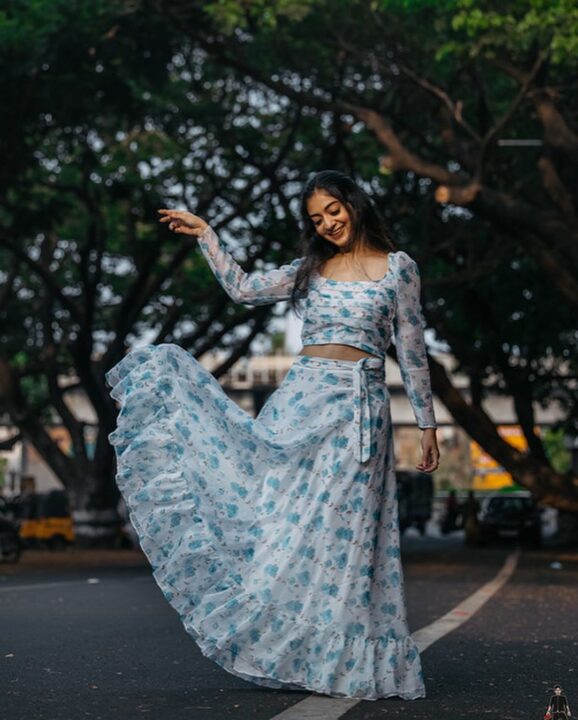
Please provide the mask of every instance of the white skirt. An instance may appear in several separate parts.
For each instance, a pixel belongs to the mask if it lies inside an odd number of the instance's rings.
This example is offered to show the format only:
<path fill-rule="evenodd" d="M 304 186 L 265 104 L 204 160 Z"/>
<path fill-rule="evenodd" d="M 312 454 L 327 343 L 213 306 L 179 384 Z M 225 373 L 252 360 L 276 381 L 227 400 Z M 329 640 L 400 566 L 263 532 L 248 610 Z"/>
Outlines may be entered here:
<path fill-rule="evenodd" d="M 121 404 L 117 429 L 108 436 L 117 454 L 117 483 L 159 587 L 203 652 L 230 673 L 262 686 L 312 691 L 332 696 L 374 700 L 390 696 L 412 699 L 426 696 L 418 648 L 408 631 L 400 551 L 390 399 L 381 358 L 367 357 L 352 361 L 298 355 L 280 386 L 272 393 L 255 419 L 228 397 L 219 383 L 192 355 L 173 343 L 130 351 L 106 376 L 113 397 Z"/>

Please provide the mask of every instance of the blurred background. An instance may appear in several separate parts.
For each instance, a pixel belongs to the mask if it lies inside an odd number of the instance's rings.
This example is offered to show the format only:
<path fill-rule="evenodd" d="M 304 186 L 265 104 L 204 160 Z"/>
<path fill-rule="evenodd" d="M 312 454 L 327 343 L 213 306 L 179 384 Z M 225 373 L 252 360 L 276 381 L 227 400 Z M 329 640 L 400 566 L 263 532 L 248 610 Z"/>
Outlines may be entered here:
<path fill-rule="evenodd" d="M 578 544 L 578 163 L 577 80 L 578 16 L 571 0 L 496 3 L 489 0 L 218 0 L 208 3 L 180 0 L 29 0 L 0 2 L 0 517 L 4 523 L 0 554 L 16 558 L 15 547 L 126 546 L 135 541 L 114 481 L 114 456 L 106 437 L 114 429 L 117 411 L 103 376 L 132 347 L 146 343 L 176 342 L 210 368 L 229 395 L 253 415 L 281 381 L 299 347 L 299 321 L 285 306 L 235 306 L 216 281 L 192 238 L 171 234 L 156 218 L 159 207 L 185 208 L 208 220 L 246 271 L 277 266 L 296 257 L 299 193 L 309 174 L 329 167 L 349 173 L 374 197 L 390 223 L 396 244 L 419 264 L 442 464 L 432 478 L 412 471 L 420 456 L 419 433 L 401 382 L 393 345 L 387 360 L 399 475 L 401 523 L 420 532 L 465 528 L 465 503 L 488 514 L 497 504 L 504 534 L 527 530 L 538 545 L 543 531 L 557 544 Z"/>

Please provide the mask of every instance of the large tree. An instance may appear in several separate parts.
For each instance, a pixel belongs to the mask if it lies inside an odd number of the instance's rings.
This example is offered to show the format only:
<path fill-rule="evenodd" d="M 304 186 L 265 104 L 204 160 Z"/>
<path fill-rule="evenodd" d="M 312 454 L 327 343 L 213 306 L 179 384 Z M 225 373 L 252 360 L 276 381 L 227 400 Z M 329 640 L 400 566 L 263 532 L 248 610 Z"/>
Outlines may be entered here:
<path fill-rule="evenodd" d="M 70 492 L 78 537 L 111 539 L 116 531 L 118 490 L 114 481 L 114 457 L 106 436 L 114 429 L 117 410 L 105 387 L 104 374 L 135 341 L 177 342 L 198 357 L 219 344 L 230 348 L 227 358 L 215 372 L 218 377 L 249 350 L 253 340 L 266 329 L 273 307 L 236 307 L 216 284 L 193 239 L 178 238 L 158 222 L 157 208 L 173 202 L 193 209 L 238 243 L 235 253 L 249 271 L 264 260 L 279 264 L 295 228 L 288 206 L 292 194 L 280 189 L 288 168 L 310 152 L 309 142 L 297 151 L 295 145 L 308 122 L 295 113 L 281 116 L 265 95 L 231 79 L 229 72 L 208 59 L 195 58 L 195 76 L 188 74 L 194 51 L 153 12 L 124 12 L 122 2 L 88 4 L 37 0 L 27 6 L 17 3 L 1 21 L 0 56 L 6 71 L 0 80 L 0 91 L 10 112 L 0 115 L 3 164 L 0 169 L 0 413 L 18 430 L 4 448 L 24 438 L 32 444 Z M 94 453 L 90 448 L 91 435 L 67 398 L 81 387 L 97 419 Z M 53 424 L 64 425 L 70 437 L 72 453 L 65 453 L 48 430 Z"/>
<path fill-rule="evenodd" d="M 555 471 L 534 428 L 534 403 L 558 399 L 564 415 L 563 430 L 575 434 L 578 421 L 576 370 L 575 144 L 572 40 L 576 35 L 561 3 L 511 3 L 507 15 L 482 2 L 455 3 L 282 0 L 128 2 L 105 0 L 91 4 L 34 0 L 2 17 L 0 88 L 11 112 L 0 115 L 3 164 L 0 168 L 0 408 L 38 449 L 72 493 L 76 510 L 110 510 L 117 498 L 112 455 L 106 437 L 114 426 L 116 410 L 104 387 L 103 374 L 137 338 L 178 342 L 197 356 L 218 344 L 231 349 L 222 373 L 266 327 L 273 309 L 234 307 L 215 283 L 193 244 L 159 229 L 155 208 L 176 202 L 206 217 L 235 244 L 236 255 L 249 270 L 263 260 L 277 263 L 292 257 L 297 230 L 294 200 L 307 173 L 328 166 L 351 172 L 376 198 L 390 219 L 398 244 L 413 253 L 422 268 L 426 317 L 470 379 L 468 398 L 453 387 L 451 374 L 430 357 L 434 390 L 461 426 L 542 501 L 567 510 L 578 509 L 578 489 L 573 474 Z M 530 450 L 521 454 L 501 439 L 485 408 L 486 396 L 498 392 L 511 397 Z M 99 431 L 94 458 L 87 453 L 83 426 L 68 408 L 62 377 L 75 375 L 95 410 Z M 45 429 L 52 422 L 64 422 L 72 439 L 74 456 L 64 456 Z"/>
<path fill-rule="evenodd" d="M 561 472 L 554 468 L 536 428 L 534 404 L 558 401 L 563 413 L 559 426 L 572 437 L 578 431 L 577 354 L 578 267 L 576 81 L 578 16 L 571 0 L 520 0 L 503 5 L 487 0 L 444 2 L 389 0 L 305 0 L 295 3 L 278 0 L 264 13 L 261 0 L 216 2 L 205 6 L 167 0 L 158 6 L 193 44 L 247 81 L 275 93 L 281 102 L 314 116 L 334 141 L 328 162 L 366 177 L 382 174 L 382 187 L 372 182 L 377 195 L 382 191 L 400 239 L 409 246 L 425 269 L 426 316 L 470 378 L 469 400 L 456 390 L 446 369 L 430 357 L 434 390 L 460 425 L 542 502 L 575 512 L 578 508 L 578 481 L 573 471 Z M 510 396 L 530 450 L 522 454 L 501 438 L 482 401 L 495 391 Z M 205 11 L 213 24 L 193 22 Z"/>

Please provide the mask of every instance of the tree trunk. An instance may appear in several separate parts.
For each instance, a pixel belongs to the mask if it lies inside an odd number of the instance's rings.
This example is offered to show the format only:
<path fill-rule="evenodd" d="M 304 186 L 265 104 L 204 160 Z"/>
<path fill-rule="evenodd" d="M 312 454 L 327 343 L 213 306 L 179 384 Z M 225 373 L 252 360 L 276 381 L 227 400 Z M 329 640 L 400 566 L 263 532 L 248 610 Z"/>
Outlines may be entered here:
<path fill-rule="evenodd" d="M 82 547 L 116 547 L 120 545 L 122 521 L 117 508 L 119 497 L 118 489 L 115 494 L 111 489 L 102 486 L 110 484 L 93 477 L 88 477 L 81 480 L 68 488 L 75 541 L 76 545 Z"/>

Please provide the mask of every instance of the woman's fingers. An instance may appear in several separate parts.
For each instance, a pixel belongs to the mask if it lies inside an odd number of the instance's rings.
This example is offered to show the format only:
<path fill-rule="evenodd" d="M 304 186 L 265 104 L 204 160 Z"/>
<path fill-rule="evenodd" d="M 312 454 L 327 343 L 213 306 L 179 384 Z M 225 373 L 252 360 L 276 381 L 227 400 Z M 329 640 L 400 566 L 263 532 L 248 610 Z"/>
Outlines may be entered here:
<path fill-rule="evenodd" d="M 164 214 L 168 214 L 177 216 L 181 215 L 188 215 L 192 214 L 187 211 L 182 211 L 171 209 L 158 209 L 158 212 Z"/>
<path fill-rule="evenodd" d="M 169 209 L 158 209 L 159 213 L 165 216 L 169 216 L 178 218 L 183 219 L 189 219 L 196 217 L 188 211 L 184 211 Z"/>
<path fill-rule="evenodd" d="M 175 211 L 170 210 L 166 209 L 160 209 L 157 211 L 161 214 L 160 221 L 162 222 L 166 222 L 177 216 Z"/>
<path fill-rule="evenodd" d="M 439 452 L 432 446 L 428 446 L 424 448 L 422 462 L 417 465 L 416 464 L 416 468 L 423 472 L 430 472 L 436 469 L 439 465 Z"/>
<path fill-rule="evenodd" d="M 178 233 L 197 236 L 207 227 L 207 223 L 201 218 L 187 211 L 182 211 L 163 208 L 157 210 L 163 216 L 159 218 L 159 222 L 168 223 L 168 228 L 173 231 Z"/>
<path fill-rule="evenodd" d="M 159 209 L 159 213 L 166 213 L 161 217 L 159 218 L 159 222 L 164 223 L 169 223 L 169 227 L 171 230 L 178 225 L 182 224 L 183 220 L 180 216 L 176 214 L 176 211 L 160 210 Z"/>
<path fill-rule="evenodd" d="M 195 227 L 201 224 L 201 220 L 188 211 L 183 211 L 167 209 L 162 209 L 158 209 L 158 212 L 163 216 L 158 220 L 161 222 L 168 222 L 170 228 L 173 223 L 178 226 L 185 224 L 189 227 Z"/>
<path fill-rule="evenodd" d="M 185 226 L 179 226 L 174 228 L 174 231 L 180 233 L 192 235 L 196 235 L 197 231 L 195 229 Z"/>

